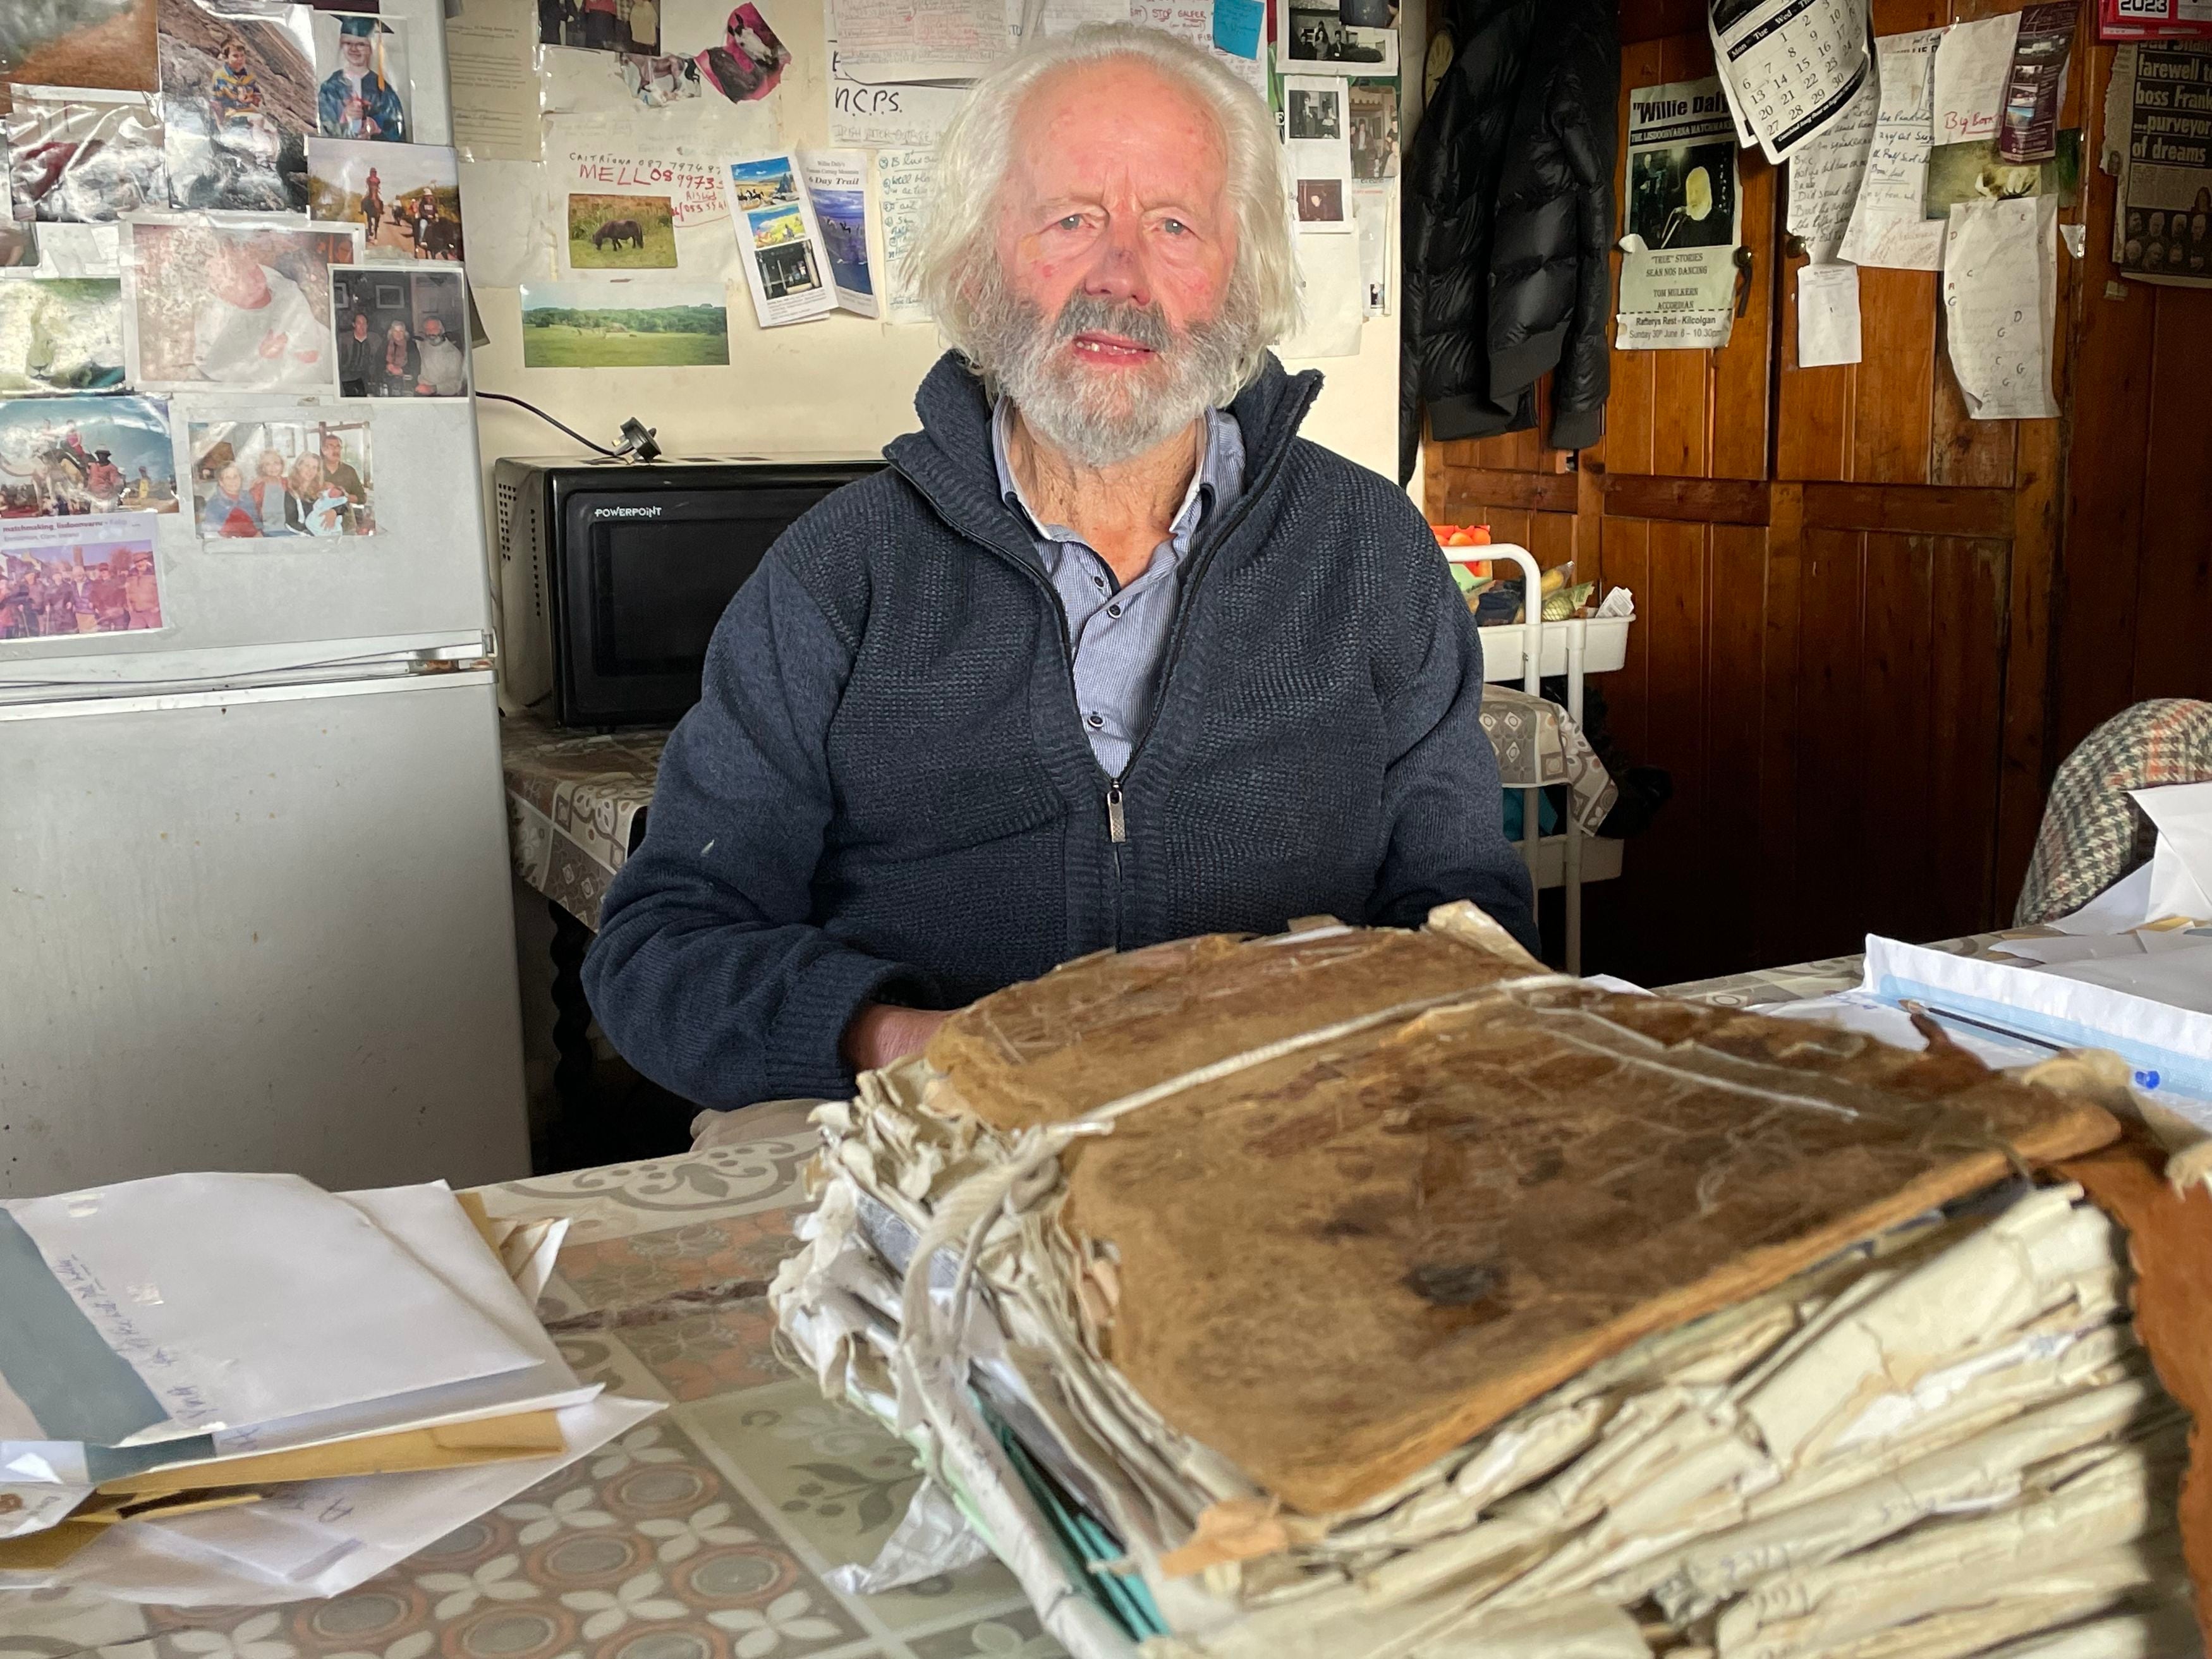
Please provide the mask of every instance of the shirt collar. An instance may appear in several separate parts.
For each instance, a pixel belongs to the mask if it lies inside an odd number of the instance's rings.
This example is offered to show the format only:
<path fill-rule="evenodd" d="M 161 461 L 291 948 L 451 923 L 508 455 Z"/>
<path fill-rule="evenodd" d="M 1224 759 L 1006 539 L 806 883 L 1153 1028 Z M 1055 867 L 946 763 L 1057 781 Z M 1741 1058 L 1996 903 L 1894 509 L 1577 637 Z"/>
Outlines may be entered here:
<path fill-rule="evenodd" d="M 1221 427 L 1229 417 L 1218 409 L 1206 410 L 1201 452 L 1189 485 L 1170 528 L 1170 541 L 1179 557 L 1212 513 L 1219 492 L 1218 471 L 1225 452 Z M 1035 536 L 1054 542 L 1081 543 L 1082 537 L 1069 526 L 1044 523 L 1027 503 L 1009 462 L 1008 441 L 1014 404 L 1003 395 L 995 401 L 991 421 L 991 437 L 1000 498 L 1022 518 Z"/>

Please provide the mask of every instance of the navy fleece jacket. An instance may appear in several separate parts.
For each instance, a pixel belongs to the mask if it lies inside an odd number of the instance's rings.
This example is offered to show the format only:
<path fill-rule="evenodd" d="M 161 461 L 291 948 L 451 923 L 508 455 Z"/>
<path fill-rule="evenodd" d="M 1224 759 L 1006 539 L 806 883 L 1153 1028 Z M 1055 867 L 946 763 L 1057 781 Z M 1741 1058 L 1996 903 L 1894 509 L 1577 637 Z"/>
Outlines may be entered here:
<path fill-rule="evenodd" d="M 1480 724 L 1480 645 L 1422 517 L 1389 481 L 1295 434 L 1321 379 L 1268 365 L 1231 406 L 1248 443 L 1245 492 L 1203 530 L 1188 558 L 1150 721 L 1118 779 L 1098 768 L 1074 701 L 1062 612 L 1023 526 L 998 495 L 984 391 L 960 357 L 947 355 L 918 394 L 922 429 L 890 445 L 888 470 L 839 490 L 791 526 L 731 604 L 709 647 L 702 696 L 667 745 L 644 841 L 613 883 L 583 977 L 601 1028 L 639 1071 L 695 1103 L 717 1107 L 850 1091 L 840 1036 L 865 1000 L 949 1008 L 1081 955 L 1214 931 L 1272 933 L 1302 915 L 1411 927 L 1437 902 L 1469 898 L 1534 946 L 1528 875 L 1503 834 L 1496 760 Z"/>

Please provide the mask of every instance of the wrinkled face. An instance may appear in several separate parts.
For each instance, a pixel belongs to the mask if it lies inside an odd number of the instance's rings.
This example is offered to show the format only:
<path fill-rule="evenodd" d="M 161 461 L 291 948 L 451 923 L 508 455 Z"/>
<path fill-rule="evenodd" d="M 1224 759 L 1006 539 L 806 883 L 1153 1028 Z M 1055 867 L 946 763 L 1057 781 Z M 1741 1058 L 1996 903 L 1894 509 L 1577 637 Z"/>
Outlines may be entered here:
<path fill-rule="evenodd" d="M 224 465 L 218 473 L 216 481 L 220 490 L 226 495 L 236 495 L 243 487 L 243 477 L 240 468 L 234 464 Z"/>
<path fill-rule="evenodd" d="M 426 336 L 431 339 L 437 339 L 442 337 L 443 330 L 441 321 L 434 316 L 425 319 L 423 326 Z"/>
<path fill-rule="evenodd" d="M 1227 401 L 1255 330 L 1250 305 L 1234 289 L 1238 234 L 1224 133 L 1199 94 L 1139 59 L 1073 65 L 1048 76 L 1029 93 L 1013 125 L 1012 164 L 999 201 L 994 252 L 977 303 L 979 365 L 999 380 L 1036 432 L 1093 466 L 1128 459 L 1176 434 L 1207 405 Z"/>
<path fill-rule="evenodd" d="M 326 467 L 334 468 L 341 463 L 343 453 L 341 441 L 334 436 L 329 436 L 321 441 L 320 452 L 324 464 Z"/>

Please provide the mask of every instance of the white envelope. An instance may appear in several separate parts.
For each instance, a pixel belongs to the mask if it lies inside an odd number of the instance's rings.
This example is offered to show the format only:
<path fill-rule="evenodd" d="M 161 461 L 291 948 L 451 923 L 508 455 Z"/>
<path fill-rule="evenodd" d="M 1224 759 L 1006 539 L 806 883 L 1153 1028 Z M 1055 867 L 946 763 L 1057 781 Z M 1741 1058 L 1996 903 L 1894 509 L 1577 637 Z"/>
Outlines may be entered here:
<path fill-rule="evenodd" d="M 140 1447 L 405 1395 L 542 1365 L 547 1345 L 495 1321 L 377 1224 L 363 1209 L 293 1176 L 190 1173 L 0 1205 L 0 1326 L 12 1339 L 0 1348 L 0 1457 L 11 1442 L 76 1442 L 93 1446 Z"/>

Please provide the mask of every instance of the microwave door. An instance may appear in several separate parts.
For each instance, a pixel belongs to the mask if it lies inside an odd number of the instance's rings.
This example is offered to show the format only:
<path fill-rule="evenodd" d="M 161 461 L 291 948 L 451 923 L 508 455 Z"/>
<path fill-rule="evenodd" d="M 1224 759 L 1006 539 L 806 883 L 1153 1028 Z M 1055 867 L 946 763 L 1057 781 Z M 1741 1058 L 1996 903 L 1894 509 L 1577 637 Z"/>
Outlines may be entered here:
<path fill-rule="evenodd" d="M 570 500 L 562 543 L 559 613 L 556 619 L 560 720 L 572 726 L 674 721 L 699 698 L 702 663 L 714 628 L 732 597 L 784 529 L 827 491 L 817 489 L 657 494 L 651 500 L 586 495 Z"/>

